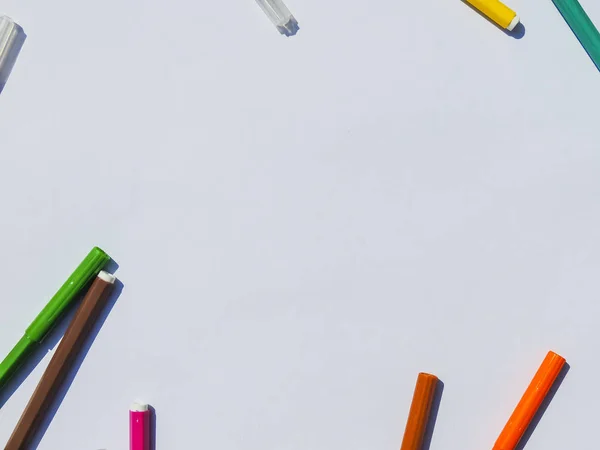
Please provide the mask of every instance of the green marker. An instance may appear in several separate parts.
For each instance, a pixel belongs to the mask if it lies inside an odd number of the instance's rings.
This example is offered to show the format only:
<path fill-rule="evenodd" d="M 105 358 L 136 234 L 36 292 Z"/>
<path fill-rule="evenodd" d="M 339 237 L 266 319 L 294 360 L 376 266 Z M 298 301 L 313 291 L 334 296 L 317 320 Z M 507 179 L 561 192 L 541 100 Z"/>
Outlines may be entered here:
<path fill-rule="evenodd" d="M 580 4 L 577 0 L 552 0 L 555 5 L 583 47 L 599 70 L 600 70 L 600 35 L 597 29 Z"/>
<path fill-rule="evenodd" d="M 91 251 L 52 298 L 27 329 L 24 335 L 11 351 L 0 364 L 0 388 L 6 383 L 21 365 L 34 348 L 41 342 L 56 323 L 62 314 L 85 287 L 97 276 L 100 271 L 111 258 L 101 248 L 95 247 Z"/>

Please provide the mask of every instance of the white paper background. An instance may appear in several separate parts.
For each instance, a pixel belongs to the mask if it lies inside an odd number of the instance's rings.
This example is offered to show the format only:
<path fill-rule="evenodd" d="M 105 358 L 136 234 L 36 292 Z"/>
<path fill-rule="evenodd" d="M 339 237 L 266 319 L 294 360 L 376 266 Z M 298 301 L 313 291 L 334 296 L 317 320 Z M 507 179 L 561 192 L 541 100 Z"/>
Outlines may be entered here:
<path fill-rule="evenodd" d="M 332 450 L 399 449 L 417 372 L 435 372 L 446 384 L 430 450 L 489 450 L 548 349 L 564 354 L 572 367 L 525 449 L 592 448 L 596 439 L 600 277 L 600 156 L 599 135 L 600 75 L 549 0 L 510 0 L 527 28 L 520 41 L 505 35 L 459 1 L 287 0 L 302 27 L 296 38 L 281 37 L 253 0 L 213 1 L 108 0 L 101 2 L 0 0 L 0 10 L 18 19 L 29 36 L 0 101 L 0 241 L 3 284 L 0 355 L 10 349 L 39 310 L 93 245 L 100 245 L 116 259 L 124 287 L 39 444 L 39 450 L 115 450 L 128 448 L 128 406 L 136 398 L 150 402 L 157 410 L 157 449 Z M 48 354 L 0 410 L 0 441 L 6 442 L 48 361 Z M 600 3 L 584 0 L 588 14 L 600 23 Z M 55 347 L 59 332 L 44 347 Z"/>

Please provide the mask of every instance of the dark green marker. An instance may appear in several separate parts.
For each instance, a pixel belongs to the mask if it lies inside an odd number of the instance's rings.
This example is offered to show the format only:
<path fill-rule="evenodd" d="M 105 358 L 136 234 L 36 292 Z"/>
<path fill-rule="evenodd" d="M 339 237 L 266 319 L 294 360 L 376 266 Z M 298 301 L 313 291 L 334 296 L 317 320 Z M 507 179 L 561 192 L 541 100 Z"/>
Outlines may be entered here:
<path fill-rule="evenodd" d="M 595 26 L 580 4 L 577 0 L 552 0 L 555 5 L 577 38 L 596 66 L 600 71 L 600 34 Z"/>
<path fill-rule="evenodd" d="M 0 364 L 0 387 L 4 386 L 36 346 L 41 342 L 56 323 L 62 314 L 85 287 L 92 281 L 111 258 L 101 248 L 95 247 L 85 258 L 26 330 L 24 335 L 11 351 Z"/>

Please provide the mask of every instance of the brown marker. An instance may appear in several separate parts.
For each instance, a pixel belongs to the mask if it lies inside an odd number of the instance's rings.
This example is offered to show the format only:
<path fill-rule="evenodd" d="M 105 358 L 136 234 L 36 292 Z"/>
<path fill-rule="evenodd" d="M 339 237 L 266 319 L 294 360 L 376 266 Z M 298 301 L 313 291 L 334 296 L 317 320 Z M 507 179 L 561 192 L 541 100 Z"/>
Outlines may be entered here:
<path fill-rule="evenodd" d="M 408 418 L 402 443 L 401 450 L 420 450 L 422 445 L 427 426 L 436 389 L 438 380 L 436 376 L 425 373 L 419 373 Z"/>
<path fill-rule="evenodd" d="M 89 289 L 76 312 L 59 345 L 21 417 L 4 450 L 26 450 L 37 429 L 51 405 L 61 385 L 72 366 L 88 335 L 101 313 L 114 286 L 115 276 L 101 270 Z"/>

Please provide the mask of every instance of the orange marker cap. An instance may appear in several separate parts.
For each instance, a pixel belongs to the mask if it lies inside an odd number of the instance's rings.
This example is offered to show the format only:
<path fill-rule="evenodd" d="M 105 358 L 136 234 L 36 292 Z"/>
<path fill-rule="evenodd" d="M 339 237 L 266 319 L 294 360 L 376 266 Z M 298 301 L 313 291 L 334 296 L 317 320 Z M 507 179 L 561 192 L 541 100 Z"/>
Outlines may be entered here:
<path fill-rule="evenodd" d="M 425 373 L 419 373 L 405 430 L 404 436 L 402 441 L 401 450 L 420 450 L 421 448 L 424 436 L 426 430 L 438 380 L 436 376 Z"/>
<path fill-rule="evenodd" d="M 494 445 L 493 450 L 514 450 L 542 403 L 561 371 L 566 361 L 562 356 L 550 351 L 547 355 L 511 416 Z"/>

